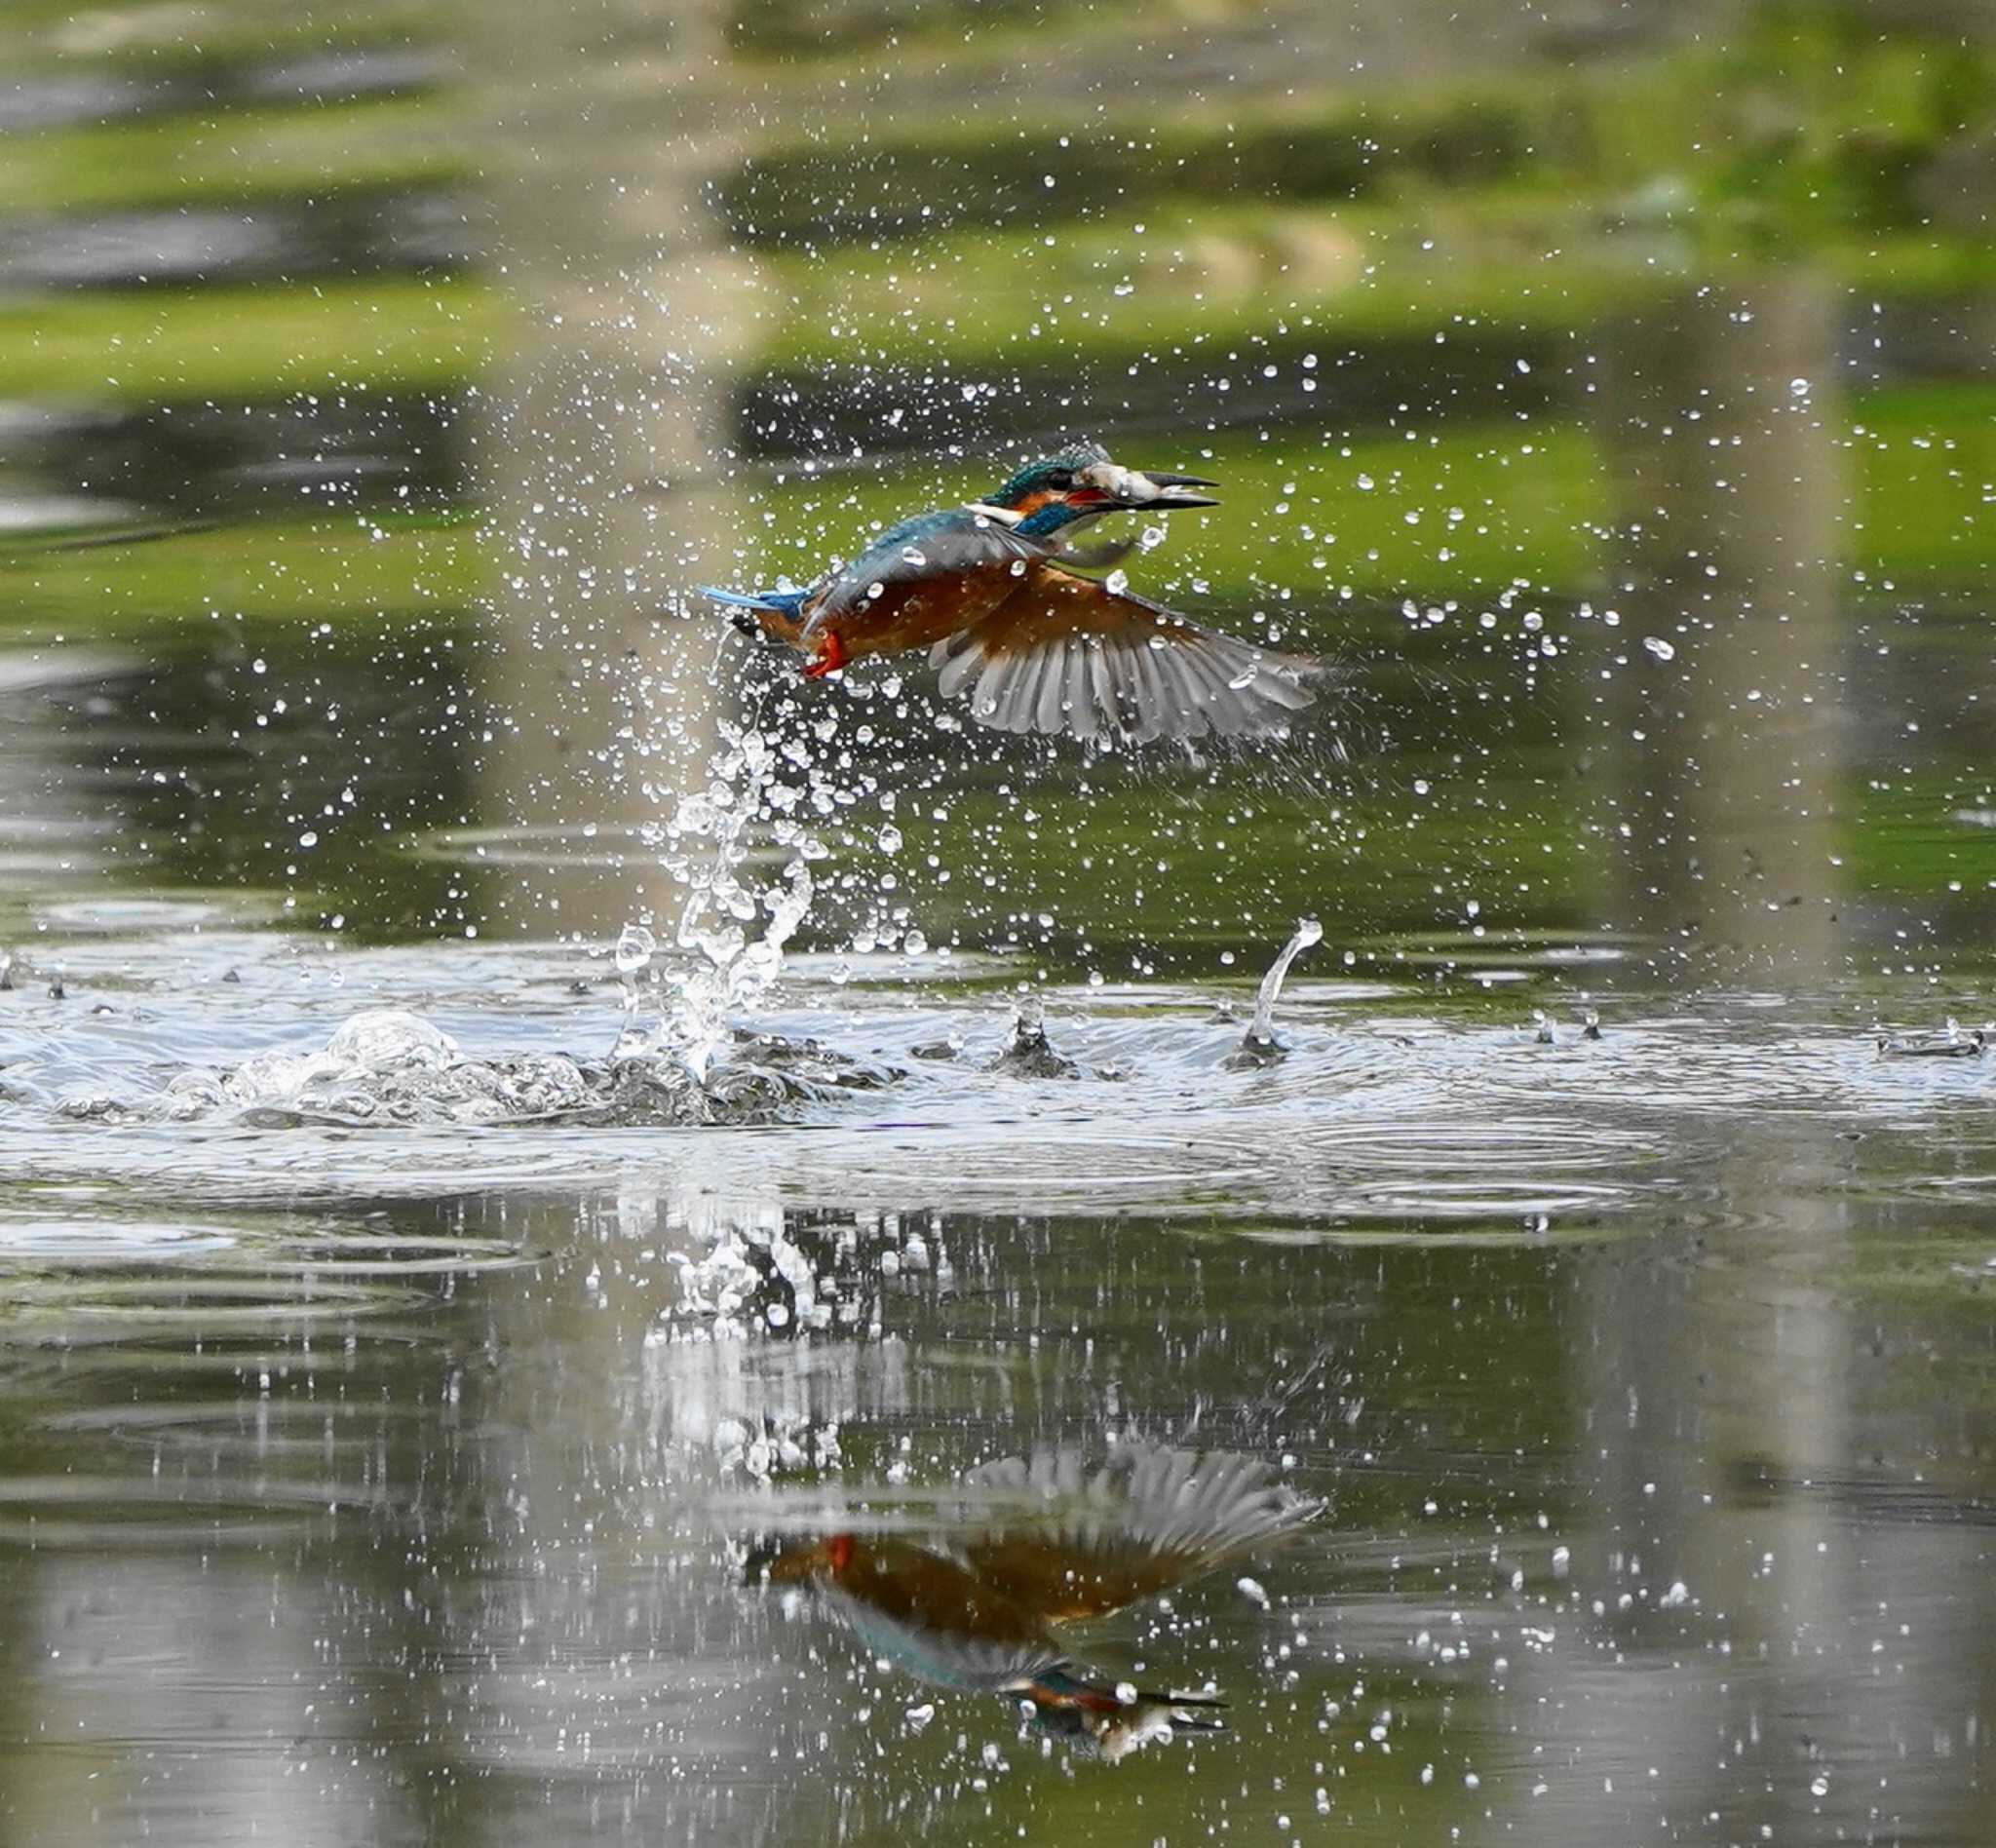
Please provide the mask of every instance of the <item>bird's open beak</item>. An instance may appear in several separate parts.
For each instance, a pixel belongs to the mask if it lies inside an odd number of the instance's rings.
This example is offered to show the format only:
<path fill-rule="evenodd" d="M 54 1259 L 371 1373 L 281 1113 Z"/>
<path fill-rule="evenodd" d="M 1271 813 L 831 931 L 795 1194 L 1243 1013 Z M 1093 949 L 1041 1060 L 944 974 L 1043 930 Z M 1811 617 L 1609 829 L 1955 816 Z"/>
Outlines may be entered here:
<path fill-rule="evenodd" d="M 1064 498 L 1067 506 L 1094 514 L 1115 511 L 1159 511 L 1218 506 L 1219 502 L 1191 489 L 1217 485 L 1209 480 L 1190 475 L 1124 469 L 1110 463 L 1086 472 Z"/>
<path fill-rule="evenodd" d="M 1155 498 L 1143 503 L 1160 511 L 1215 506 L 1219 504 L 1215 499 L 1188 491 L 1192 489 L 1218 485 L 1214 481 L 1190 475 L 1149 471 L 1135 472 L 1141 480 L 1146 481 L 1157 490 Z"/>

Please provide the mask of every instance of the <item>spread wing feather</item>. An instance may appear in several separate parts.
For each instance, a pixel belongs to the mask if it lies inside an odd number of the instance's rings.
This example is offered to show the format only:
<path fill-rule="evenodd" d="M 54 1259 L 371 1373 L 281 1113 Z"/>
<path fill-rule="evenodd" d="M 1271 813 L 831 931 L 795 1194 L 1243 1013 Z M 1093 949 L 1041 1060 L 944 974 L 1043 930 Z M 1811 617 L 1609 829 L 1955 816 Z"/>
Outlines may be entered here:
<path fill-rule="evenodd" d="M 1065 1669 L 1070 1658 L 1058 1646 L 1024 1636 L 982 1637 L 965 1624 L 937 1624 L 826 1585 L 820 1588 L 821 1601 L 864 1641 L 871 1652 L 894 1662 L 922 1679 L 949 1688 L 990 1692 L 1022 1691 L 1044 1675 Z"/>
<path fill-rule="evenodd" d="M 1322 1511 L 1322 1504 L 1294 1493 L 1263 1461 L 1235 1453 L 1204 1453 L 1137 1443 L 1119 1448 L 1105 1463 L 1091 1469 L 1074 1449 L 1046 1450 L 982 1466 L 965 1478 L 971 1493 L 1015 1511 L 1010 1521 L 958 1542 L 958 1550 L 985 1588 L 1059 1623 L 1101 1615 L 1296 1533 Z"/>
<path fill-rule="evenodd" d="M 969 695 L 973 718 L 995 729 L 1070 736 L 1092 743 L 1107 735 L 1137 740 L 1246 736 L 1278 729 L 1315 698 L 1305 682 L 1317 673 L 1317 664 L 1198 626 L 1156 603 L 1056 567 L 1042 553 L 1029 562 L 1018 591 L 984 620 L 936 645 L 931 654 L 945 698 Z"/>

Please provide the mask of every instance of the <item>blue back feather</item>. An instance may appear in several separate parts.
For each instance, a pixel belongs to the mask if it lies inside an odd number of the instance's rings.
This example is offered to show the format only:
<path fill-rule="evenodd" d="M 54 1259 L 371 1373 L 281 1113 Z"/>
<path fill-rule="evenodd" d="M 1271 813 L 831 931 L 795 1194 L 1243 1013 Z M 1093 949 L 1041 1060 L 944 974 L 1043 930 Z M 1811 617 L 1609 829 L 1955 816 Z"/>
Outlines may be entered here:
<path fill-rule="evenodd" d="M 729 607 L 767 611 L 791 616 L 798 614 L 809 591 L 790 591 L 763 590 L 746 595 L 711 586 L 700 586 L 700 593 L 712 600 Z"/>

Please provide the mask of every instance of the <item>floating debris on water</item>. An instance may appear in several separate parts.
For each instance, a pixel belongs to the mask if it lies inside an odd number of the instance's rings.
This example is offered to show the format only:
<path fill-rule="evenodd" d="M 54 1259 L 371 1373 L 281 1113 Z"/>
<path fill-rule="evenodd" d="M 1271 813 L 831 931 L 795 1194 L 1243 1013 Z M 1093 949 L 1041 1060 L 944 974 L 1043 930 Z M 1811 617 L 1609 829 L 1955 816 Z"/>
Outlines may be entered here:
<path fill-rule="evenodd" d="M 1016 1001 L 1011 1035 L 1007 1044 L 985 1069 L 1018 1077 L 1052 1079 L 1072 1079 L 1081 1076 L 1081 1066 L 1052 1048 L 1044 1026 L 1044 1004 L 1036 994 L 1023 994 Z"/>
<path fill-rule="evenodd" d="M 1988 1029 L 1977 1029 L 1964 1034 L 1955 1018 L 1949 1017 L 1940 1034 L 1921 1036 L 1879 1035 L 1876 1042 L 1880 1057 L 1900 1058 L 1976 1058 L 1982 1053 L 1989 1037 Z"/>
<path fill-rule="evenodd" d="M 1239 1046 L 1221 1061 L 1223 1070 L 1251 1069 L 1281 1061 L 1287 1054 L 1287 1047 L 1276 1037 L 1273 1024 L 1274 1009 L 1290 966 L 1297 955 L 1323 939 L 1323 927 L 1316 918 L 1304 918 L 1266 975 L 1259 988 L 1254 1016 Z"/>
<path fill-rule="evenodd" d="M 737 1127 L 783 1122 L 797 1106 L 828 1099 L 844 1092 L 884 1088 L 902 1075 L 894 1069 L 869 1065 L 809 1040 L 793 1041 L 738 1030 L 733 1034 L 733 1054 L 710 1065 L 705 1077 L 696 1077 L 681 1059 L 649 1056 L 622 1059 L 607 1066 L 584 1065 L 581 1074 L 592 1095 L 585 1104 L 562 1112 L 562 1120 L 590 1127 Z"/>

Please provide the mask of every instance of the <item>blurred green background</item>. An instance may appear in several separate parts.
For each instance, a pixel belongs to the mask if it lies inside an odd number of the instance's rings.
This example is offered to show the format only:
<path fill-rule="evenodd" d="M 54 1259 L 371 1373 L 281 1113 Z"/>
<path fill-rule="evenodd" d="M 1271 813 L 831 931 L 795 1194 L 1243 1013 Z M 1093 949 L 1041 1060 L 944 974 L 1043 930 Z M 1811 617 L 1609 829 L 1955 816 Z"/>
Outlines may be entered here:
<path fill-rule="evenodd" d="M 229 887 L 361 934 L 607 928 L 671 895 L 642 862 L 575 851 L 578 829 L 641 832 L 761 672 L 686 593 L 702 577 L 802 576 L 900 513 L 972 492 L 1058 436 L 1094 434 L 1135 461 L 1219 475 L 1227 502 L 1136 566 L 1152 591 L 1214 622 L 1270 625 L 1350 667 L 1346 770 L 1319 732 L 1261 765 L 1081 766 L 1071 753 L 938 733 L 918 688 L 853 712 L 866 778 L 838 844 L 864 873 L 886 791 L 916 812 L 897 907 L 860 877 L 813 920 L 824 942 L 918 918 L 935 941 L 1039 941 L 1071 966 L 1207 957 L 1312 907 L 1372 945 L 1464 924 L 1705 942 L 1749 963 L 1944 958 L 1972 945 L 1995 867 L 1986 610 L 1995 472 L 1996 15 L 1946 0 L 1805 5 L 1575 0 L 1552 9 L 857 0 L 855 4 L 358 4 L 328 16 L 246 1 L 76 8 L 22 0 L 0 36 L 0 630 L 16 768 L 0 777 L 15 905 L 86 864 L 59 851 L 66 813 L 98 831 L 88 862 L 150 890 Z M 1160 803 L 1221 900 L 1209 919 L 1146 874 Z M 1065 831 L 1053 854 L 1005 819 L 1024 787 Z M 1218 783 L 1234 827 L 1206 827 Z"/>

